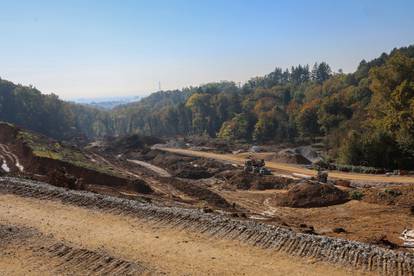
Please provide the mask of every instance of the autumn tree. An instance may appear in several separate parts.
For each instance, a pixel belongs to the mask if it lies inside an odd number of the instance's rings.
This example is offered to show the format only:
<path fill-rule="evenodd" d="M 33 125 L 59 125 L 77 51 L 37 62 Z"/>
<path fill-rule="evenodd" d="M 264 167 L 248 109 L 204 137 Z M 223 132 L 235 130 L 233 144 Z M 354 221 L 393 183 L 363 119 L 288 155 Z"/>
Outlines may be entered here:
<path fill-rule="evenodd" d="M 314 100 L 314 101 L 304 104 L 301 109 L 296 119 L 297 125 L 299 132 L 302 137 L 311 136 L 309 137 L 314 137 L 320 134 L 321 132 L 320 130 L 320 126 L 318 122 L 318 110 L 320 102 L 319 100 Z"/>
<path fill-rule="evenodd" d="M 373 95 L 369 110 L 372 117 L 372 123 L 374 127 L 385 130 L 391 134 L 404 151 L 409 151 L 414 154 L 414 62 L 414 58 L 407 57 L 406 55 L 397 52 L 388 59 L 384 66 L 373 68 L 370 72 L 370 77 L 371 83 L 370 88 L 373 93 Z"/>

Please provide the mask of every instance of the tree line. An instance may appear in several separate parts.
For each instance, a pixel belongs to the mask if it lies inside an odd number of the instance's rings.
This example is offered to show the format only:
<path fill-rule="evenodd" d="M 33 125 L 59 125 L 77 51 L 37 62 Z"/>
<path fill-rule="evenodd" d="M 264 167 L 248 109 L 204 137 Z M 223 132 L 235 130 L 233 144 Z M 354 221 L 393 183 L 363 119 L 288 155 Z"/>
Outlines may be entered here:
<path fill-rule="evenodd" d="M 324 141 L 329 158 L 340 163 L 388 168 L 413 169 L 414 155 L 414 45 L 391 51 L 369 62 L 362 60 L 354 73 L 333 72 L 328 64 L 324 62 L 312 65 L 298 65 L 285 70 L 278 68 L 265 76 L 252 78 L 240 87 L 233 82 L 225 81 L 171 91 L 159 91 L 137 102 L 118 107 L 111 111 L 105 111 L 61 101 L 54 95 L 43 95 L 33 87 L 25 87 L 0 80 L 0 119 L 13 122 L 53 137 L 64 139 L 83 134 L 90 138 L 107 135 L 122 135 L 134 133 L 158 136 L 191 135 L 207 135 L 213 137 L 257 143 L 311 142 L 316 139 Z"/>

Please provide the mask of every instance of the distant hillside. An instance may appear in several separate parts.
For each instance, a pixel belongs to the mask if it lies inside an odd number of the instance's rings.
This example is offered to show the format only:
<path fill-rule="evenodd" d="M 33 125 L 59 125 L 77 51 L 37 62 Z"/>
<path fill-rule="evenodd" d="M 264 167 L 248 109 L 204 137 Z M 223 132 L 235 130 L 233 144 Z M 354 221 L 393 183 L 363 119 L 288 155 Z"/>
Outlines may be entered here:
<path fill-rule="evenodd" d="M 122 97 L 117 97 L 95 98 L 84 98 L 76 99 L 72 100 L 73 102 L 90 106 L 103 109 L 109 110 L 121 105 L 124 105 L 130 103 L 139 101 L 143 97 L 139 96 L 126 96 Z"/>
<path fill-rule="evenodd" d="M 27 129 L 32 130 L 57 139 L 71 139 L 85 135 L 91 137 L 100 134 L 107 134 L 100 130 L 100 126 L 108 115 L 98 109 L 61 101 L 55 94 L 48 95 L 42 94 L 35 87 L 18 85 L 8 81 L 0 79 L 0 121 L 9 122 Z"/>

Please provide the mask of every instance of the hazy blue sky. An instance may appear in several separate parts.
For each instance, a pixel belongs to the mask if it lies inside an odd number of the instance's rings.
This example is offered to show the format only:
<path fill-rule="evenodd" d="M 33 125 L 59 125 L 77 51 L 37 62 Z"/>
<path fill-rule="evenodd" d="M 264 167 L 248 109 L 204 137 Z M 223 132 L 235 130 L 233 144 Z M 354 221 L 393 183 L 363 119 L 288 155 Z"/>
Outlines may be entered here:
<path fill-rule="evenodd" d="M 244 0 L 197 0 L 97 1 L 41 1 L 0 0 L 0 76 L 17 83 L 32 84 L 45 93 L 55 93 L 65 98 L 147 94 L 156 90 L 160 80 L 163 89 L 170 89 L 214 81 L 225 80 L 244 81 L 251 77 L 265 74 L 273 70 L 275 66 L 286 67 L 293 65 L 326 61 L 336 70 L 341 68 L 346 72 L 354 70 L 361 59 L 371 59 L 394 48 L 414 43 L 414 1 L 345 0 L 341 1 Z"/>

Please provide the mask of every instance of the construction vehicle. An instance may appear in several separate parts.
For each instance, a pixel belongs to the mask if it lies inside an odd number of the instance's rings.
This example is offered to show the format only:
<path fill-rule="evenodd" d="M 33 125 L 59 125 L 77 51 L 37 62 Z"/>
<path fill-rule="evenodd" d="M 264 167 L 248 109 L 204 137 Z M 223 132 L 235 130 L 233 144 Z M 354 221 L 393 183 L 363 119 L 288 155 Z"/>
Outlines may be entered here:
<path fill-rule="evenodd" d="M 249 156 L 246 161 L 245 159 L 244 167 L 244 171 L 247 173 L 257 174 L 262 176 L 265 175 L 271 175 L 271 171 L 265 167 L 265 161 L 262 159 L 257 159 L 251 156 Z"/>
<path fill-rule="evenodd" d="M 316 180 L 319 182 L 323 183 L 327 183 L 328 181 L 328 171 L 323 169 L 323 167 L 319 165 L 317 167 L 317 173 Z"/>

